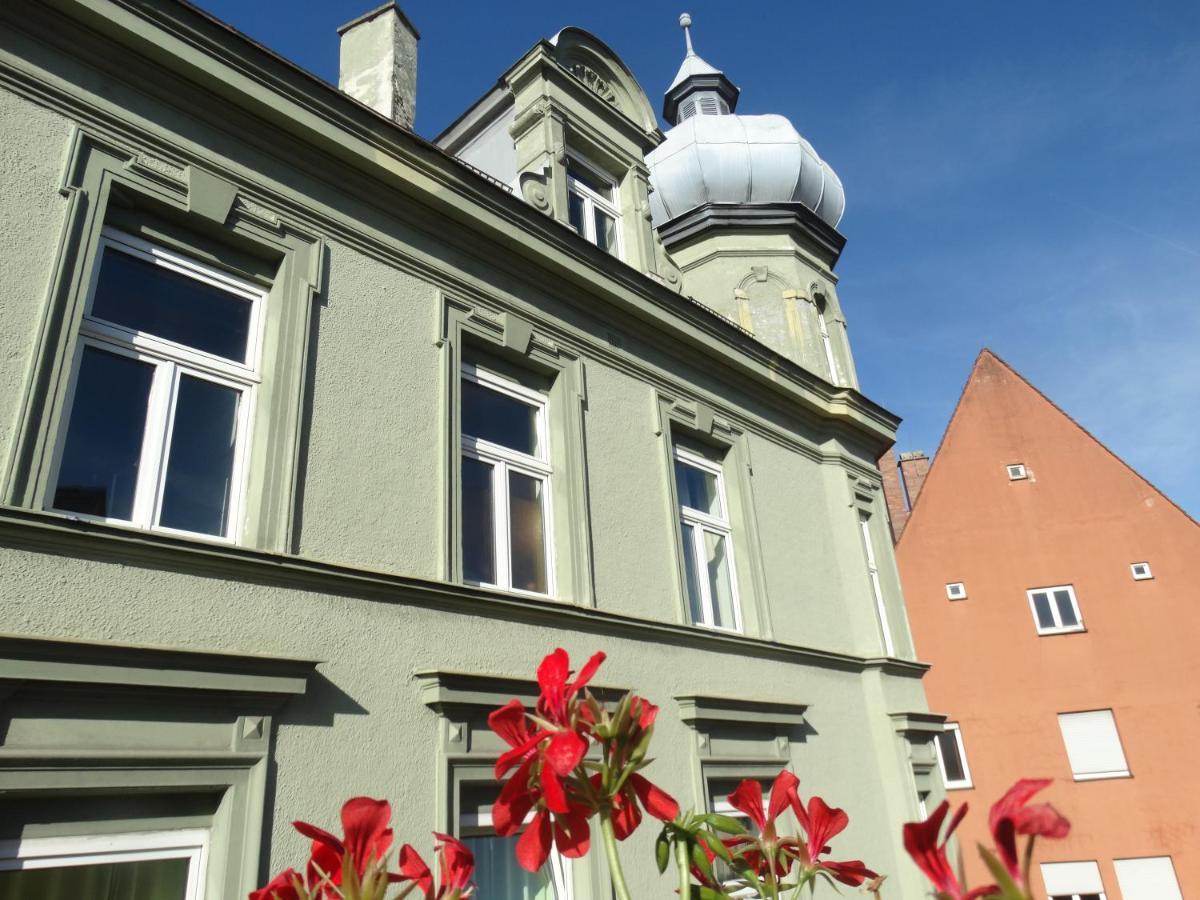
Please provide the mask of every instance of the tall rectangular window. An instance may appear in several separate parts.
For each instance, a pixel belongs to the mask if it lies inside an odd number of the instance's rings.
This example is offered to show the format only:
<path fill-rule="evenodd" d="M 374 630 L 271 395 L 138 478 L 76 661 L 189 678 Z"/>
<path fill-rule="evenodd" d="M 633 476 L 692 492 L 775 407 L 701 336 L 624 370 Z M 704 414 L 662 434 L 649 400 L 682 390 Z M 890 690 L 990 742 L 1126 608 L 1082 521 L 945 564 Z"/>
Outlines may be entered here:
<path fill-rule="evenodd" d="M 870 531 L 870 516 L 860 512 L 859 522 L 869 576 L 883 648 L 886 655 L 893 656 L 895 651 L 889 625 L 886 607 L 879 577 L 877 559 L 873 540 Z"/>
<path fill-rule="evenodd" d="M 617 187 L 615 183 L 592 168 L 572 158 L 568 160 L 567 168 L 568 188 L 568 219 L 572 228 L 589 241 L 614 256 L 621 257 L 619 232 L 620 212 L 617 203 Z"/>
<path fill-rule="evenodd" d="M 1027 593 L 1038 634 L 1056 634 L 1083 631 L 1084 627 L 1073 587 L 1068 585 L 1054 587 L 1031 589 Z"/>
<path fill-rule="evenodd" d="M 1064 743 L 1075 780 L 1091 780 L 1107 778 L 1127 777 L 1130 773 L 1111 708 L 1084 712 L 1060 713 L 1058 719 Z"/>
<path fill-rule="evenodd" d="M 1098 865 L 1094 860 L 1074 862 L 1042 863 L 1040 867 L 1047 895 L 1052 900 L 1106 900 L 1105 894 Z"/>
<path fill-rule="evenodd" d="M 232 539 L 237 536 L 241 509 L 243 472 L 255 386 L 259 385 L 258 335 L 266 294 L 265 289 L 135 238 L 107 229 L 102 236 L 98 269 L 80 326 L 68 410 L 57 450 L 50 509 L 95 520 Z"/>
<path fill-rule="evenodd" d="M 819 332 L 828 368 L 831 383 L 838 386 L 841 382 L 836 362 L 826 316 L 826 305 L 819 297 L 816 306 Z"/>
<path fill-rule="evenodd" d="M 0 845 L 0 898 L 37 898 L 41 900 L 78 900 L 82 898 L 133 900 L 199 900 L 203 897 L 208 845 L 207 829 L 183 829 L 170 831 L 26 839 Z"/>
<path fill-rule="evenodd" d="M 461 789 L 460 802 L 461 813 L 457 835 L 471 851 L 475 860 L 474 880 L 482 897 L 509 898 L 513 900 L 569 900 L 570 869 L 566 860 L 554 848 L 544 866 L 536 872 L 530 873 L 518 864 L 515 851 L 520 835 L 498 836 L 493 828 L 491 806 L 498 792 L 493 783 L 483 785 L 464 784 Z"/>
<path fill-rule="evenodd" d="M 947 722 L 943 732 L 937 735 L 936 744 L 939 764 L 945 785 L 948 789 L 965 788 L 971 787 L 972 783 L 960 727 L 957 723 Z"/>
<path fill-rule="evenodd" d="M 545 394 L 465 362 L 461 374 L 461 504 L 463 577 L 467 582 L 538 594 L 553 594 L 554 586 L 551 546 L 550 495 L 552 469 L 549 458 Z"/>
<path fill-rule="evenodd" d="M 690 614 L 693 623 L 713 628 L 740 631 L 742 626 L 737 594 L 730 521 L 721 465 L 697 453 L 677 445 L 674 449 L 674 476 L 680 516 L 683 558 Z"/>

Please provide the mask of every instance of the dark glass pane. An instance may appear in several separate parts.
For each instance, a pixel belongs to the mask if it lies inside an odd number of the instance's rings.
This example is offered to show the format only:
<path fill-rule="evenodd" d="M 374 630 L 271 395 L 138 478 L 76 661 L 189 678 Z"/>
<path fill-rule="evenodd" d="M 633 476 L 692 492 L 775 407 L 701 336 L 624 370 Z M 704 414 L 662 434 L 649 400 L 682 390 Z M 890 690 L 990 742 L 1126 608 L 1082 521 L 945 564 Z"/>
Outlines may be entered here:
<path fill-rule="evenodd" d="M 613 184 L 601 178 L 588 169 L 573 163 L 568 163 L 568 176 L 579 182 L 606 200 L 612 201 Z"/>
<path fill-rule="evenodd" d="M 154 366 L 137 360 L 85 346 L 74 396 L 53 504 L 56 509 L 118 519 L 131 520 Z"/>
<path fill-rule="evenodd" d="M 188 859 L 151 860 L 7 871 L 0 871 L 0 900 L 119 900 L 184 900 L 189 868 Z"/>
<path fill-rule="evenodd" d="M 694 527 L 685 523 L 681 523 L 682 547 L 688 598 L 691 617 L 694 623 L 704 623 L 703 600 L 701 593 L 694 548 Z"/>
<path fill-rule="evenodd" d="M 1064 590 L 1059 590 L 1054 592 L 1055 599 L 1063 626 L 1068 627 L 1072 627 L 1079 624 L 1071 601 L 1069 592 Z"/>
<path fill-rule="evenodd" d="M 105 251 L 92 308 L 92 315 L 137 331 L 141 331 L 228 359 L 245 363 L 252 305 L 248 299 L 132 255 L 110 249 Z"/>
<path fill-rule="evenodd" d="M 594 220 L 597 246 L 610 253 L 615 253 L 616 246 L 616 224 L 614 218 L 597 209 L 594 214 Z"/>
<path fill-rule="evenodd" d="M 475 864 L 474 880 L 478 887 L 479 896 L 496 900 L 555 900 L 554 888 L 546 866 L 533 873 L 528 872 L 519 865 L 515 852 L 518 836 L 501 837 L 489 835 L 485 836 L 468 836 L 462 839 L 474 856 Z"/>
<path fill-rule="evenodd" d="M 952 782 L 960 782 L 965 780 L 965 773 L 959 753 L 955 735 L 951 732 L 941 732 L 937 737 L 947 781 Z"/>
<path fill-rule="evenodd" d="M 1049 599 L 1047 594 L 1043 592 L 1033 593 L 1033 599 L 1039 628 L 1046 629 L 1057 627 L 1052 614 Z"/>
<path fill-rule="evenodd" d="M 568 197 L 568 208 L 569 222 L 572 228 L 577 231 L 580 235 L 587 236 L 584 229 L 585 219 L 585 205 L 583 199 L 577 194 L 573 192 L 569 192 Z"/>
<path fill-rule="evenodd" d="M 232 489 L 233 464 L 236 442 L 237 414 L 241 391 L 183 374 L 180 379 L 159 524 L 166 527 L 207 534 L 225 534 Z"/>
<path fill-rule="evenodd" d="M 461 487 L 463 567 L 465 580 L 479 583 L 496 584 L 495 553 L 493 467 L 465 455 L 462 460 L 462 483 Z"/>
<path fill-rule="evenodd" d="M 542 481 L 517 472 L 510 472 L 510 525 L 512 588 L 543 593 L 549 591 L 546 567 L 543 493 L 544 485 Z"/>
<path fill-rule="evenodd" d="M 462 435 L 488 441 L 530 455 L 538 456 L 537 409 L 531 405 L 467 379 L 462 379 Z"/>
<path fill-rule="evenodd" d="M 698 468 L 676 460 L 674 466 L 678 498 L 681 505 L 702 512 L 721 517 L 722 511 L 716 476 Z"/>

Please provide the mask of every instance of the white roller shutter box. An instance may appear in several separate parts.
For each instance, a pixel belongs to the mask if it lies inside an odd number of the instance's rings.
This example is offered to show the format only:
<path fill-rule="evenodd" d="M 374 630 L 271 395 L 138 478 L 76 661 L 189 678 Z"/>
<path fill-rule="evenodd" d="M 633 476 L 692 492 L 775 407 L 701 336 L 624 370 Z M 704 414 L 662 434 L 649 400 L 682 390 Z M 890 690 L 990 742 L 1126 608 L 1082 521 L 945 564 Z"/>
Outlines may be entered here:
<path fill-rule="evenodd" d="M 1097 862 L 1092 861 L 1078 862 L 1046 863 L 1041 864 L 1041 870 L 1047 894 L 1051 896 L 1068 896 L 1076 894 L 1100 893 L 1104 890 Z"/>
<path fill-rule="evenodd" d="M 1115 860 L 1114 865 L 1123 900 L 1182 900 L 1182 895 L 1175 875 L 1170 857 L 1154 857 L 1133 859 Z"/>
<path fill-rule="evenodd" d="M 1128 775 L 1128 768 L 1111 709 L 1084 712 L 1059 714 L 1058 718 L 1064 742 L 1073 773 L 1077 779 L 1112 777 Z"/>

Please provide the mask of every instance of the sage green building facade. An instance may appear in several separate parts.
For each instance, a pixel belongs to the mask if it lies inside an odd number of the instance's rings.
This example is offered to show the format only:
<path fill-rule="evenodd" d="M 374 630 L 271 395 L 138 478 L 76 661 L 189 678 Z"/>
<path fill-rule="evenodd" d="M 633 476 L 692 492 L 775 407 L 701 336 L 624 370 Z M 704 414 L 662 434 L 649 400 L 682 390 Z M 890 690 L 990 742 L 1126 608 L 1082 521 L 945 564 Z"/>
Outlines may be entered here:
<path fill-rule="evenodd" d="M 639 84 L 606 44 L 575 28 L 538 43 L 434 145 L 411 133 L 412 79 L 393 69 L 388 90 L 353 99 L 185 3 L 126 0 L 17 0 L 0 8 L 0 634 L 0 898 L 55 867 L 138 867 L 164 891 L 127 896 L 236 898 L 307 855 L 292 819 L 333 825 L 342 800 L 361 793 L 392 800 L 399 839 L 427 848 L 433 828 L 473 837 L 485 857 L 491 764 L 500 749 L 484 723 L 489 709 L 532 692 L 531 673 L 545 652 L 562 645 L 578 660 L 603 648 L 602 686 L 638 689 L 661 707 L 650 774 L 686 806 L 710 805 L 741 777 L 768 778 L 785 766 L 852 819 L 833 849 L 890 875 L 889 896 L 919 896 L 924 887 L 899 845 L 899 826 L 942 792 L 931 741 L 942 719 L 927 712 L 891 548 L 875 460 L 892 441 L 898 420 L 858 392 L 832 268 L 843 240 L 815 202 L 711 199 L 685 210 L 654 210 L 655 149 L 672 146 Z M 587 900 L 610 895 L 596 854 L 546 873 L 536 896 Z M 387 6 L 344 33 L 343 81 L 351 91 L 364 29 L 385 21 L 394 48 L 415 52 L 415 31 Z M 653 868 L 649 824 L 622 847 L 638 897 L 667 896 L 673 889 Z M 513 897 L 512 872 L 499 860 L 481 867 L 481 897 Z"/>

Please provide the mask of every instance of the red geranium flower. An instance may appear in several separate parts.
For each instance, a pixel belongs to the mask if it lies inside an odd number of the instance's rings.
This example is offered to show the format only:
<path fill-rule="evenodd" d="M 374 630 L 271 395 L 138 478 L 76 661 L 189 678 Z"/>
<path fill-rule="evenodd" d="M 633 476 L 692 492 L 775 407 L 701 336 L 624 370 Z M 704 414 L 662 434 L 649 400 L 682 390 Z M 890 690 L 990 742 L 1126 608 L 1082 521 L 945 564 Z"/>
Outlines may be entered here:
<path fill-rule="evenodd" d="M 1022 879 L 1016 845 L 1016 834 L 1054 838 L 1064 838 L 1069 832 L 1071 823 L 1049 804 L 1027 805 L 1032 796 L 1052 783 L 1051 779 L 1022 779 L 1015 783 L 1003 797 L 992 806 L 989 817 L 989 826 L 1001 861 L 1012 876 L 1019 881 Z"/>
<path fill-rule="evenodd" d="M 386 801 L 357 796 L 344 804 L 341 814 L 345 839 L 341 841 L 325 830 L 306 822 L 296 821 L 292 823 L 300 833 L 313 840 L 312 852 L 308 868 L 309 885 L 319 884 L 322 877 L 328 877 L 328 885 L 341 885 L 343 857 L 349 855 L 357 874 L 361 877 L 371 861 L 383 861 L 392 845 L 393 833 L 388 825 L 391 813 L 390 804 Z"/>
<path fill-rule="evenodd" d="M 783 769 L 773 782 L 767 807 L 764 813 L 762 785 L 758 781 L 750 779 L 743 780 L 727 799 L 732 806 L 747 816 L 758 831 L 758 836 L 744 835 L 724 839 L 724 843 L 739 854 L 763 879 L 772 871 L 767 860 L 774 860 L 773 875 L 777 878 L 784 877 L 799 854 L 800 844 L 792 838 L 779 838 L 775 821 L 788 807 L 799 808 L 799 800 L 795 792 L 800 780 L 792 773 Z"/>
<path fill-rule="evenodd" d="M 295 886 L 300 877 L 294 869 L 289 868 L 275 876 L 266 886 L 250 893 L 249 900 L 301 900 Z"/>
<path fill-rule="evenodd" d="M 940 894 L 945 894 L 952 900 L 975 900 L 998 892 L 998 886 L 990 885 L 965 892 L 947 859 L 946 845 L 969 808 L 965 803 L 953 816 L 943 838 L 939 844 L 941 827 L 949 808 L 949 802 L 944 800 L 924 822 L 907 823 L 903 827 L 903 837 L 905 849 Z"/>
<path fill-rule="evenodd" d="M 622 841 L 629 837 L 642 822 L 642 809 L 662 821 L 671 821 L 679 815 L 679 805 L 674 799 L 643 776 L 634 771 L 628 775 L 618 791 L 607 798 L 611 808 L 615 836 Z M 623 754 L 614 754 L 609 764 L 619 773 L 631 765 L 637 768 L 639 761 L 631 758 L 635 750 L 645 742 L 659 711 L 659 707 L 636 695 L 630 695 L 629 700 L 629 720 L 622 736 L 624 742 L 614 744 L 625 749 Z M 597 774 L 591 777 L 592 788 L 600 794 L 604 791 L 603 775 Z"/>
<path fill-rule="evenodd" d="M 435 832 L 435 836 L 439 842 L 434 849 L 438 857 L 439 883 L 435 893 L 432 872 L 416 850 L 408 843 L 402 847 L 399 860 L 400 881 L 413 881 L 423 900 L 439 900 L 450 897 L 465 897 L 469 895 L 474 868 L 473 853 L 461 842 L 452 836 Z"/>
<path fill-rule="evenodd" d="M 569 655 L 560 647 L 544 658 L 537 671 L 540 695 L 537 705 L 537 713 L 549 722 L 559 726 L 571 728 L 571 703 L 579 692 L 588 684 L 606 658 L 606 653 L 598 652 L 592 656 L 573 682 L 568 685 L 567 681 L 571 673 Z"/>
<path fill-rule="evenodd" d="M 830 808 L 820 796 L 812 796 L 806 809 L 795 795 L 794 810 L 808 841 L 800 845 L 801 863 L 809 870 L 824 869 L 835 879 L 850 886 L 858 886 L 868 879 L 877 877 L 877 873 L 867 868 L 861 860 L 838 862 L 819 859 L 820 855 L 829 851 L 828 842 L 847 827 L 849 819 L 847 814 L 840 808 Z"/>

